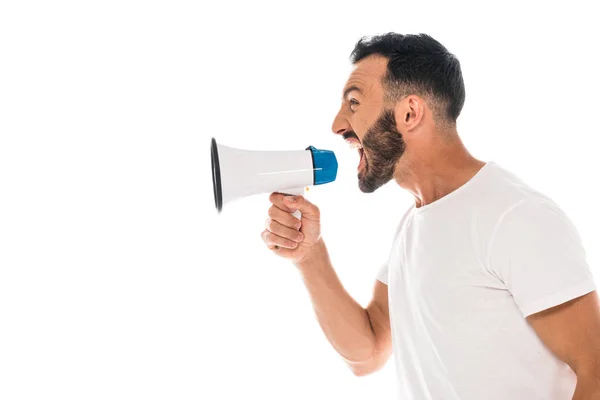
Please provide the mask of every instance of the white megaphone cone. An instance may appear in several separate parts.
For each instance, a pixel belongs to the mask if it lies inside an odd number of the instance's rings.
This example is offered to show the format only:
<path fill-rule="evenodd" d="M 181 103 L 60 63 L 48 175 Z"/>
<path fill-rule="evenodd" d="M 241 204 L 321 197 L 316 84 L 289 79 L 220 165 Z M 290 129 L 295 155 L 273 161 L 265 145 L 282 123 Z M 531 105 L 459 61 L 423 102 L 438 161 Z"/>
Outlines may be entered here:
<path fill-rule="evenodd" d="M 334 153 L 328 150 L 319 150 L 311 146 L 304 150 L 296 151 L 259 151 L 243 150 L 218 144 L 213 137 L 211 143 L 211 157 L 214 195 L 216 208 L 220 213 L 224 204 L 246 196 L 262 193 L 276 192 L 299 195 L 303 194 L 306 187 L 331 182 L 335 180 L 337 173 L 337 160 Z M 296 211 L 293 215 L 300 219 L 300 212 Z"/>

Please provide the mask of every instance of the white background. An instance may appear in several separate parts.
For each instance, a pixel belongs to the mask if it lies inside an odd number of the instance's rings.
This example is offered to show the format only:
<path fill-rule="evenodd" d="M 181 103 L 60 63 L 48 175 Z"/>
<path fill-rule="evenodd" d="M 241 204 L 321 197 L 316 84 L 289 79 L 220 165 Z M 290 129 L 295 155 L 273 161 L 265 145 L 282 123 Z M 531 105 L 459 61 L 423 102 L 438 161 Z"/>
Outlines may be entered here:
<path fill-rule="evenodd" d="M 270 254 L 259 239 L 269 204 L 266 193 L 228 204 L 220 215 L 215 212 L 210 169 L 209 138 L 229 146 L 258 150 L 298 150 L 310 145 L 336 151 L 340 167 L 337 182 L 311 189 L 308 196 L 322 208 L 324 234 L 337 271 L 348 291 L 366 305 L 379 265 L 386 259 L 395 225 L 412 198 L 392 183 L 369 196 L 358 191 L 355 174 L 358 156 L 329 131 L 349 69 L 348 56 L 359 37 L 386 32 L 429 33 L 448 47 L 461 60 L 467 91 L 466 104 L 457 127 L 470 151 L 481 160 L 495 160 L 559 202 L 580 230 L 595 276 L 600 276 L 597 230 L 600 220 L 596 194 L 600 162 L 597 155 L 600 78 L 596 50 L 600 33 L 591 2 L 483 2 L 478 3 L 373 1 L 243 2 L 111 1 L 57 2 L 3 1 L 0 7 L 0 399 L 391 399 L 395 397 L 393 361 L 375 375 L 356 379 L 322 336 L 301 280 L 292 266 Z"/>

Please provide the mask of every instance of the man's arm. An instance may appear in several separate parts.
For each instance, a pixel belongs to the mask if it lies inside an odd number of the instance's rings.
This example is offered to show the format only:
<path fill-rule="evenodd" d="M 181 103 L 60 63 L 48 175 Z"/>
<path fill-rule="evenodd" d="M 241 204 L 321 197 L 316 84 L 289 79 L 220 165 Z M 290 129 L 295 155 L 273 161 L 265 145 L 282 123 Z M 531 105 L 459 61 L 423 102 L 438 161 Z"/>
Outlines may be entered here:
<path fill-rule="evenodd" d="M 269 199 L 273 205 L 269 209 L 269 218 L 266 223 L 266 228 L 261 235 L 267 247 L 278 255 L 291 261 L 299 270 L 309 293 L 319 323 L 328 339 L 335 349 L 345 360 L 356 375 L 365 375 L 373 372 L 382 367 L 389 358 L 391 351 L 390 326 L 388 310 L 387 285 L 377 281 L 374 291 L 374 297 L 366 309 L 356 302 L 345 290 L 333 269 L 328 252 L 320 233 L 320 212 L 318 207 L 301 196 L 285 196 L 279 193 L 272 193 Z M 301 222 L 292 215 L 295 210 L 300 210 L 302 214 Z"/>
<path fill-rule="evenodd" d="M 345 360 L 354 374 L 358 376 L 363 376 L 375 372 L 385 365 L 391 354 L 391 340 L 388 301 L 388 286 L 376 280 L 373 297 L 366 309 L 357 303 L 346 291 L 342 285 L 333 268 L 324 242 L 321 238 L 311 253 L 311 257 L 297 264 L 299 270 L 310 295 L 318 321 L 327 338 L 335 349 Z"/>
<path fill-rule="evenodd" d="M 573 400 L 600 400 L 600 301 L 595 291 L 563 304 L 535 314 L 530 315 L 527 319 L 545 345 L 559 358 L 569 365 L 577 376 L 577 386 Z"/>

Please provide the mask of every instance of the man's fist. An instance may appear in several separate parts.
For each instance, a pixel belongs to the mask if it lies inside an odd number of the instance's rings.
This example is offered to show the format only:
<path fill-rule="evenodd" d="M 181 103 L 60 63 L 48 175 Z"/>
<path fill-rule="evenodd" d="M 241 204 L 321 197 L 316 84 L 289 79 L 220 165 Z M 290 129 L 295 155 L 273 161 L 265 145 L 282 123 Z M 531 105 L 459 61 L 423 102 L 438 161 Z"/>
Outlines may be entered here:
<path fill-rule="evenodd" d="M 310 252 L 321 236 L 320 225 L 320 213 L 318 207 L 311 203 L 302 196 L 289 196 L 279 193 L 272 193 L 268 199 L 272 204 L 268 211 L 269 217 L 266 222 L 262 237 L 268 248 L 277 254 L 296 263 L 301 262 Z M 300 220 L 294 217 L 292 213 L 299 209 L 302 215 Z"/>

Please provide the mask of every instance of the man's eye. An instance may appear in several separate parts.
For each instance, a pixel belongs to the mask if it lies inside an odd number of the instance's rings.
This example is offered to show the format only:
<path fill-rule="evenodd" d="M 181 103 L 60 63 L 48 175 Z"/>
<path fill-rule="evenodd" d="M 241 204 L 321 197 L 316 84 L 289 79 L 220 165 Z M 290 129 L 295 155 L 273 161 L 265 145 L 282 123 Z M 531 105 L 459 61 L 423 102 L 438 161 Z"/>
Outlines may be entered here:
<path fill-rule="evenodd" d="M 356 106 L 360 105 L 359 104 L 358 101 L 355 100 L 355 99 L 351 99 L 349 100 L 350 108 L 353 111 L 355 111 Z"/>

